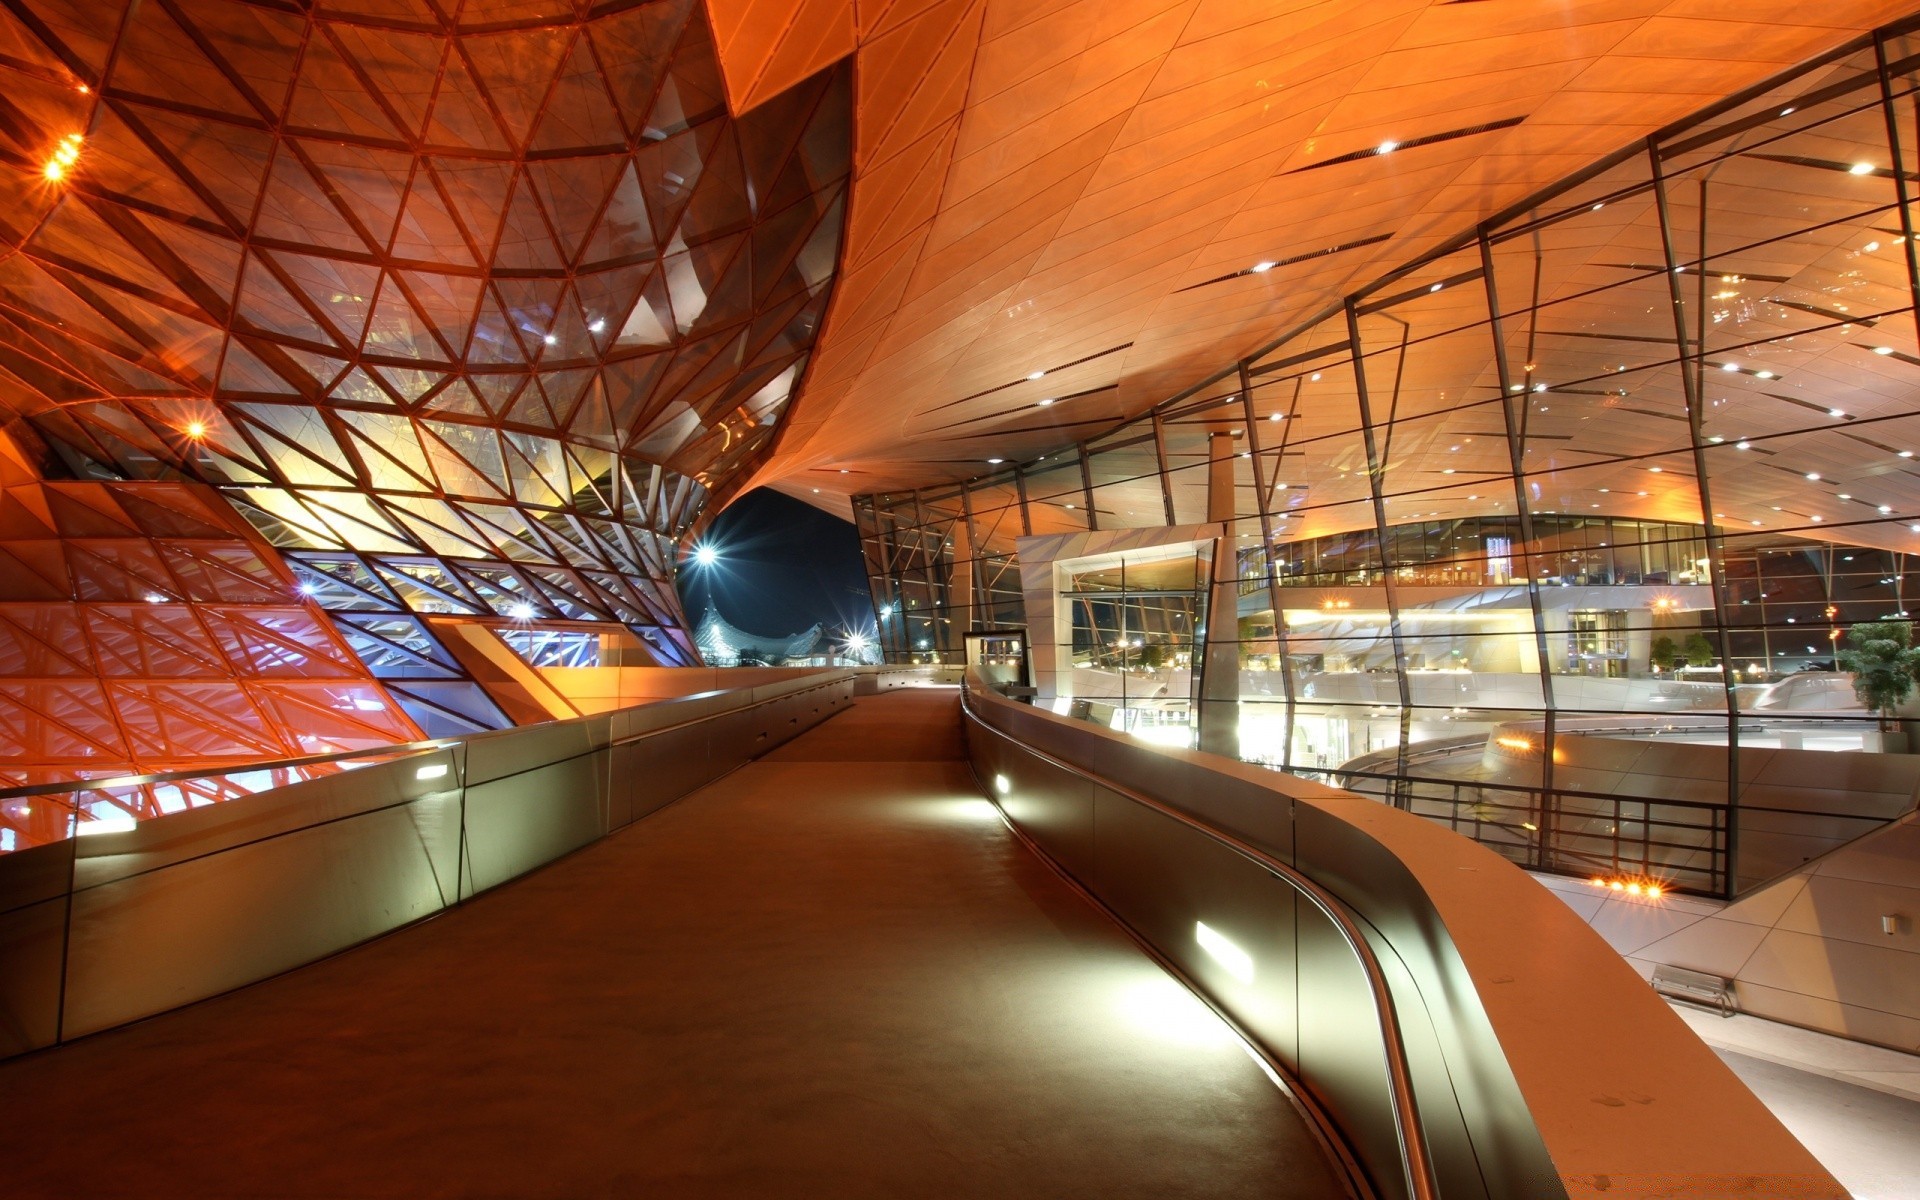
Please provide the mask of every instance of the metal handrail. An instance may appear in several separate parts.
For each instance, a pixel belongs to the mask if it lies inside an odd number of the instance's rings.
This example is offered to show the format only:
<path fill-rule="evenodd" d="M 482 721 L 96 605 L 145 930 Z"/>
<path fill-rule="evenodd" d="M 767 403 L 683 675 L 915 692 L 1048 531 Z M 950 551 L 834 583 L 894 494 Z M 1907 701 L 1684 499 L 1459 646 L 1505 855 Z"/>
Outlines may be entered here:
<path fill-rule="evenodd" d="M 1161 802 L 1033 747 L 988 723 L 970 704 L 971 685 L 961 686 L 962 710 L 972 722 L 1049 764 L 1177 821 L 1246 859 L 1295 888 L 1331 921 L 1360 963 L 1374 1000 L 1385 1052 L 1389 1098 L 1394 1114 L 1406 1187 L 1412 1200 L 1438 1200 L 1439 1194 L 1431 1160 L 1423 1138 L 1417 1100 L 1395 1003 L 1377 956 L 1360 927 L 1359 918 L 1339 898 L 1312 879 L 1264 851 Z"/>

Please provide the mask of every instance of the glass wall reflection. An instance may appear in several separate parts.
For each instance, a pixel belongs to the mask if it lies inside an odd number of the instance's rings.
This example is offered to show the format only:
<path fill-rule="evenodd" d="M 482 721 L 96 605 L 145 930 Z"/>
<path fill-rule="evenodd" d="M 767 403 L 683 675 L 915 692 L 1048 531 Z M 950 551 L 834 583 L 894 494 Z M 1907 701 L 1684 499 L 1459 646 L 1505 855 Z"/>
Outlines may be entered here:
<path fill-rule="evenodd" d="M 1122 678 L 1107 702 L 1075 711 L 1119 729 L 1160 731 L 1198 709 L 1200 670 L 1237 670 L 1234 745 L 1241 757 L 1357 790 L 1442 821 L 1532 868 L 1729 896 L 1788 870 L 1911 807 L 1906 715 L 1868 711 L 1838 659 L 1857 623 L 1906 619 L 1920 602 L 1920 348 L 1915 339 L 1916 64 L 1902 35 L 1810 65 L 1785 82 L 1721 103 L 1665 137 L 1599 164 L 1530 205 L 1346 298 L 1342 310 L 1223 370 L 1215 382 L 1091 440 L 963 482 L 856 500 L 887 654 L 894 661 L 956 660 L 967 627 L 1026 626 L 1020 553 L 1048 553 L 1046 536 L 1185 526 L 1212 527 L 1231 559 L 1213 602 L 1237 604 L 1234 657 L 1205 647 L 1207 578 L 1136 590 L 1136 581 L 1073 580 L 1072 670 Z"/>

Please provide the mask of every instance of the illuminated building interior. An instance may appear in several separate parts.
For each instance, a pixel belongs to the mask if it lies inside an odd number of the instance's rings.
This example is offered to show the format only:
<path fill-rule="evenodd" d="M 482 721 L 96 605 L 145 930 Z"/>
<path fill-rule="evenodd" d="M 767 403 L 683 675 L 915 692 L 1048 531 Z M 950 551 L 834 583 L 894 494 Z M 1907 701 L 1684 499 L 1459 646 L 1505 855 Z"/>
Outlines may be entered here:
<path fill-rule="evenodd" d="M 1920 697 L 1867 698 L 1866 637 L 1919 680 L 1920 406 L 1920 19 L 1911 0 L 1725 5 L 1623 0 L 1066 0 L 393 0 L 6 0 L 0 26 L 0 1072 L 44 1114 L 84 1110 L 109 1071 L 127 1119 L 48 1136 L 33 1117 L 0 1137 L 21 1194 L 131 1194 L 149 1164 L 183 1195 L 280 1185 L 425 1194 L 1266 1194 L 1396 1200 L 1632 1194 L 1845 1196 L 1840 1183 L 1652 993 L 1909 1059 L 1920 1038 L 1914 913 L 1920 902 Z M 841 628 L 748 632 L 722 616 L 719 513 L 763 487 L 853 522 L 872 607 Z M 257 1099 L 272 1135 L 172 1156 L 165 1094 L 186 1078 L 179 1125 L 222 1129 L 212 1093 Z"/>

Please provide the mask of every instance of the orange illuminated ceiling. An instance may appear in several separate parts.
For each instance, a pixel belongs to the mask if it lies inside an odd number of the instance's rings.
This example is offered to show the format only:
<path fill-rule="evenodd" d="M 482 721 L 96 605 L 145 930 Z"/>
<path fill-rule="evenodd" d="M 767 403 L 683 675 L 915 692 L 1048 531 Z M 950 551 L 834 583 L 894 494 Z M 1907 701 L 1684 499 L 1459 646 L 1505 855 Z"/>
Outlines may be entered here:
<path fill-rule="evenodd" d="M 1339 296 L 1463 232 L 1505 206 L 1682 116 L 1908 11 L 1905 0 L 1558 0 L 804 0 L 709 0 L 731 103 L 749 108 L 851 51 L 857 66 L 855 182 L 840 281 L 809 377 L 777 449 L 756 480 L 838 509 L 847 495 L 977 475 L 987 456 L 1022 459 L 1076 440 L 1190 387 L 1314 315 Z"/>

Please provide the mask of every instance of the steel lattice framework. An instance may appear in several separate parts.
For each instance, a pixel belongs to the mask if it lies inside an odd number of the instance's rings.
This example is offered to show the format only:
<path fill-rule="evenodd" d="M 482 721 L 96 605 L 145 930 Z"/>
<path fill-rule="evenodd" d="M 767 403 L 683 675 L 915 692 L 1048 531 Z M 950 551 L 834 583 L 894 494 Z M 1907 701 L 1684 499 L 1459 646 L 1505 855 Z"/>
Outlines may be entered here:
<path fill-rule="evenodd" d="M 826 71 L 740 119 L 729 116 L 705 14 L 692 0 L 605 4 L 413 1 L 303 11 L 236 0 L 165 0 L 133 5 L 32 0 L 0 9 L 0 401 L 12 438 L 52 476 L 195 480 L 216 486 L 294 565 L 299 590 L 334 614 L 341 634 L 422 723 L 454 728 L 499 724 L 498 715 L 426 629 L 423 614 L 622 622 L 666 664 L 696 659 L 671 583 L 675 545 L 707 500 L 763 452 L 806 365 L 828 298 L 843 230 L 850 143 L 848 70 Z"/>

